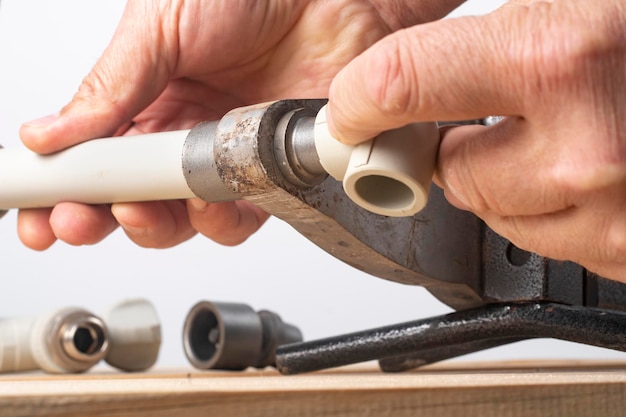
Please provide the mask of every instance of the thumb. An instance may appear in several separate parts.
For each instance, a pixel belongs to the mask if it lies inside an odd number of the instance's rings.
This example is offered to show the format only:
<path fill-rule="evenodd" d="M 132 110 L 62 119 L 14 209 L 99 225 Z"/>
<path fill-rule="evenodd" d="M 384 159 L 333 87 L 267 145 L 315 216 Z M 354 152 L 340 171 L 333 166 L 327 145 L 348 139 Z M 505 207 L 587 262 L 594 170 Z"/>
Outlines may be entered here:
<path fill-rule="evenodd" d="M 332 134 L 344 142 L 353 144 L 369 139 L 382 131 L 402 126 L 412 122 L 474 119 L 493 114 L 504 115 L 516 115 L 520 113 L 522 100 L 518 95 L 523 80 L 521 69 L 514 66 L 516 54 L 524 52 L 514 40 L 522 29 L 524 7 L 507 7 L 485 16 L 448 19 L 417 26 L 397 32 L 383 39 L 352 61 L 338 73 L 331 84 L 327 117 Z"/>
<path fill-rule="evenodd" d="M 111 42 L 92 70 L 83 81 L 70 103 L 63 108 L 59 113 L 23 124 L 20 130 L 21 139 L 28 148 L 39 153 L 51 153 L 86 140 L 101 137 L 111 136 L 131 121 L 133 117 L 155 100 L 164 89 L 169 78 L 169 68 L 163 57 L 168 56 L 159 50 L 164 42 L 156 36 L 163 32 L 156 27 L 160 23 L 156 13 L 150 13 L 150 8 L 153 2 L 129 2 L 113 38 Z"/>

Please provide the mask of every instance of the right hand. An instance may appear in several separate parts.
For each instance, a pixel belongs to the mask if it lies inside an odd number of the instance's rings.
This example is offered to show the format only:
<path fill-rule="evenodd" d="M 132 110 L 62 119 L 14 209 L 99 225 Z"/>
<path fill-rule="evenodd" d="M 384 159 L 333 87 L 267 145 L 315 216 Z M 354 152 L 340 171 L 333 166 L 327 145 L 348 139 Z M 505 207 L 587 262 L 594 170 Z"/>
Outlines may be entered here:
<path fill-rule="evenodd" d="M 496 232 L 521 248 L 553 259 L 573 261 L 602 276 L 626 282 L 626 51 L 626 3 L 622 0 L 585 1 L 581 0 L 513 0 L 489 15 L 446 20 L 418 26 L 385 38 L 346 66 L 333 81 L 328 106 L 328 123 L 335 136 L 350 144 L 364 141 L 380 132 L 417 121 L 473 119 L 491 114 L 508 116 L 494 127 L 462 126 L 444 129 L 438 156 L 436 176 L 450 203 L 478 215 Z"/>
<path fill-rule="evenodd" d="M 353 58 L 382 37 L 402 27 L 441 17 L 463 1 L 457 0 L 438 1 L 428 0 L 403 8 L 403 0 L 274 1 L 130 0 L 112 42 L 84 81 L 70 103 L 57 114 L 24 124 L 20 133 L 26 146 L 38 153 L 51 153 L 93 138 L 190 128 L 200 121 L 217 119 L 232 108 L 282 98 L 324 97 L 335 74 Z M 162 248 L 172 246 L 188 239 L 198 231 L 222 244 L 233 245 L 243 241 L 263 224 L 269 215 L 244 201 L 210 204 L 195 200 L 182 201 L 114 204 L 110 206 L 90 206 L 74 203 L 62 203 L 50 209 L 21 210 L 18 219 L 18 234 L 25 245 L 38 250 L 46 249 L 58 239 L 74 245 L 97 243 L 121 224 L 130 239 L 141 246 Z"/>

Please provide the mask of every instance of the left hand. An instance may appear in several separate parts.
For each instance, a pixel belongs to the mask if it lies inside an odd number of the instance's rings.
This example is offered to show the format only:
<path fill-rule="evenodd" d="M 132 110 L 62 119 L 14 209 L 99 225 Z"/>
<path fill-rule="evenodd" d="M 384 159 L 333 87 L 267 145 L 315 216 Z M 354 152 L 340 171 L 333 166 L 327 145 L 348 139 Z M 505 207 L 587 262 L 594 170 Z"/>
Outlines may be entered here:
<path fill-rule="evenodd" d="M 22 141 L 37 153 L 50 153 L 92 138 L 190 128 L 200 121 L 217 119 L 232 108 L 283 98 L 326 97 L 331 78 L 349 61 L 379 39 L 400 27 L 444 16 L 463 0 L 413 0 L 410 11 L 403 3 L 407 0 L 349 0 L 327 1 L 299 0 L 215 0 L 129 0 L 120 24 L 108 48 L 84 81 L 70 103 L 57 114 L 25 124 L 21 130 Z M 50 209 L 19 210 L 18 233 L 24 244 L 36 250 L 46 249 L 58 239 L 74 245 L 91 244 L 101 241 L 120 224 L 133 242 L 146 247 L 169 247 L 187 240 L 198 231 L 221 244 L 232 245 L 240 243 L 257 230 L 269 215 L 245 201 L 207 204 L 198 199 L 185 201 L 150 202 L 92 206 L 67 202 Z"/>

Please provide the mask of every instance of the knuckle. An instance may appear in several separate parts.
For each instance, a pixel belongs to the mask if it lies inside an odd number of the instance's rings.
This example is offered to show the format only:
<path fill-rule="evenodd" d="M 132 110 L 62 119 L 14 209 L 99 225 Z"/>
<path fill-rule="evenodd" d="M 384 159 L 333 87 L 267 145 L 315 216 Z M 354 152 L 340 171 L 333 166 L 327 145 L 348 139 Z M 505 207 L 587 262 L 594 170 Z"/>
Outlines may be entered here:
<path fill-rule="evenodd" d="M 474 177 L 470 175 L 466 176 L 461 186 L 463 190 L 462 192 L 466 199 L 465 203 L 470 207 L 472 211 L 480 213 L 490 212 L 501 213 L 502 211 L 498 209 L 483 191 L 480 186 L 478 186 Z"/>
<path fill-rule="evenodd" d="M 615 61 L 616 53 L 623 60 L 625 45 L 623 26 L 616 25 L 614 16 L 607 15 L 606 10 L 602 13 L 589 13 L 583 10 L 575 10 L 573 6 L 565 6 L 548 2 L 538 2 L 529 7 L 526 22 L 534 28 L 525 27 L 532 35 L 524 37 L 521 53 L 518 57 L 525 71 L 525 79 L 534 93 L 549 91 L 557 88 L 570 90 L 575 93 L 586 87 L 580 83 L 588 84 L 602 82 L 598 76 L 593 74 L 594 68 L 601 68 L 598 63 L 608 60 Z M 571 7 L 566 13 L 556 9 L 560 7 Z"/>
<path fill-rule="evenodd" d="M 89 109 L 96 113 L 100 112 L 112 115 L 115 120 L 124 121 L 129 118 L 121 103 L 124 98 L 117 89 L 111 89 L 110 86 L 115 84 L 111 78 L 107 75 L 107 71 L 102 69 L 102 66 L 97 66 L 83 79 L 70 104 L 63 109 L 63 112 L 77 106 Z"/>
<path fill-rule="evenodd" d="M 251 233 L 243 228 L 241 222 L 241 215 L 235 203 L 216 203 L 208 205 L 206 209 L 201 213 L 190 213 L 190 219 L 192 227 L 200 233 L 219 244 L 227 246 L 234 246 L 245 241 Z"/>
<path fill-rule="evenodd" d="M 510 216 L 503 219 L 507 222 L 506 236 L 514 245 L 520 249 L 531 252 L 542 251 L 542 243 L 528 218 L 523 216 Z"/>
<path fill-rule="evenodd" d="M 417 113 L 420 107 L 418 80 L 417 73 L 413 61 L 411 42 L 416 40 L 408 38 L 407 30 L 402 30 L 387 38 L 378 44 L 370 58 L 374 76 L 366 85 L 366 91 L 372 101 L 377 104 L 387 117 L 404 121 L 410 115 Z"/>
<path fill-rule="evenodd" d="M 478 184 L 474 176 L 470 174 L 462 174 L 456 178 L 456 184 L 450 187 L 453 194 L 465 205 L 472 211 L 476 213 L 499 212 L 491 203 L 486 195 Z"/>
<path fill-rule="evenodd" d="M 103 71 L 96 67 L 83 79 L 74 98 L 80 100 L 89 100 L 96 96 L 101 95 L 103 91 L 106 91 L 106 86 L 108 85 L 106 73 L 105 75 Z"/>
<path fill-rule="evenodd" d="M 625 152 L 616 152 L 615 146 L 607 145 L 602 141 L 595 137 L 586 142 L 591 146 L 584 146 L 574 147 L 564 151 L 559 161 L 554 164 L 551 173 L 551 182 L 560 190 L 573 195 L 586 195 L 607 189 L 622 189 L 626 181 L 626 161 Z"/>
<path fill-rule="evenodd" d="M 455 168 L 456 172 L 450 179 L 452 183 L 453 191 L 456 195 L 462 196 L 462 200 L 472 211 L 480 213 L 491 212 L 503 214 L 503 210 L 500 206 L 496 193 L 492 192 L 492 184 L 481 176 L 479 170 L 472 169 L 476 165 L 471 163 L 473 156 L 485 150 L 475 148 L 483 146 L 479 141 L 469 141 L 457 151 L 460 153 L 456 158 Z"/>

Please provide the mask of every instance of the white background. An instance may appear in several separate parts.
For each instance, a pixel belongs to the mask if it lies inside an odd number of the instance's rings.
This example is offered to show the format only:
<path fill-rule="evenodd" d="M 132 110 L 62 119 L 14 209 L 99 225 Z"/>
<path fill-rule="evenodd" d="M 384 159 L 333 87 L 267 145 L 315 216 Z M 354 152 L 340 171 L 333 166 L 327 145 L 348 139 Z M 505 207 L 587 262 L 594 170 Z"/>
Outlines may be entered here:
<path fill-rule="evenodd" d="M 221 247 L 202 237 L 197 237 L 177 247 L 165 250 L 150 250 L 133 246 L 119 230 L 101 243 L 93 246 L 73 247 L 58 242 L 46 252 L 35 252 L 24 247 L 16 237 L 16 212 L 12 211 L 0 221 L 0 317 L 32 316 L 60 306 L 78 305 L 99 313 L 115 302 L 128 297 L 145 297 L 154 303 L 162 321 L 163 343 L 158 366 L 188 366 L 182 350 L 181 332 L 185 315 L 194 303 L 201 300 L 246 302 L 257 310 L 264 308 L 277 312 L 286 320 L 299 326 L 308 340 L 446 313 L 450 310 L 421 288 L 405 286 L 375 278 L 346 266 L 325 253 L 277 219 L 271 219 L 263 229 L 242 245 L 234 248 Z M 7 148 L 21 146 L 17 132 L 21 123 L 56 111 L 68 101 L 111 37 L 125 4 L 125 0 L 2 0 L 0 10 L 0 143 Z M 520 343 L 469 356 L 462 359 L 542 358 L 625 358 L 622 353 L 568 343 L 547 340 Z M 471 0 L 454 14 L 481 14 L 496 8 L 502 1 Z"/>

